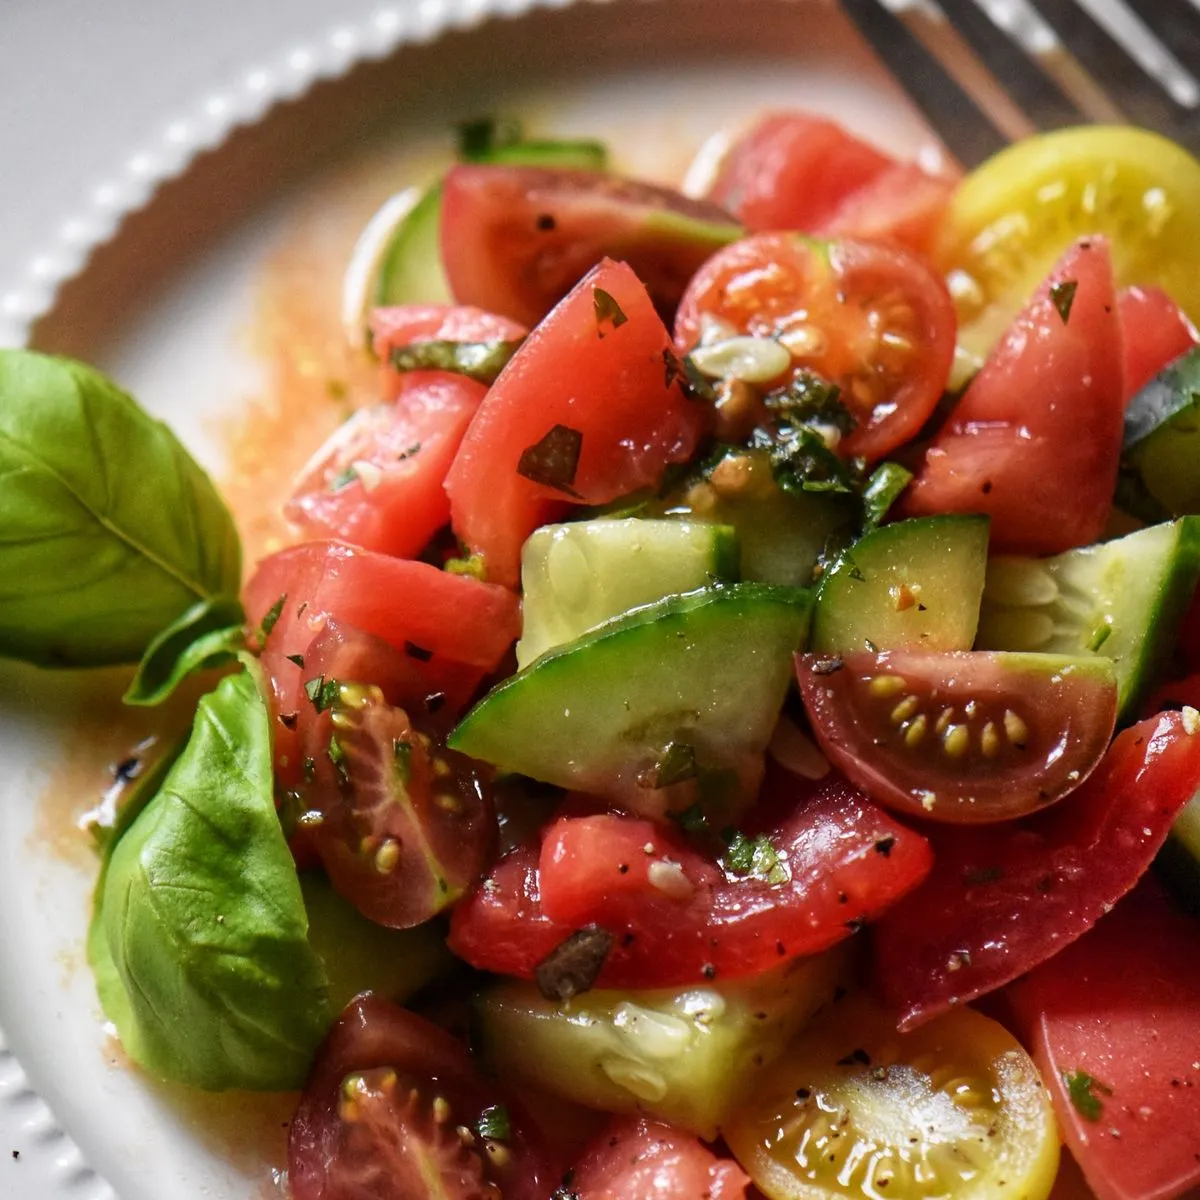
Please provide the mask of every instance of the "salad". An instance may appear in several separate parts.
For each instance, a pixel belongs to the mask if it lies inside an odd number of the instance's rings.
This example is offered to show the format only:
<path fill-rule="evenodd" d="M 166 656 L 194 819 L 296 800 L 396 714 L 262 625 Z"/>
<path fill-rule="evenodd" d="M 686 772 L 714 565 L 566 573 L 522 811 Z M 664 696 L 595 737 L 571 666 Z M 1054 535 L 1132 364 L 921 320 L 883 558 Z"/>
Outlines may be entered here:
<path fill-rule="evenodd" d="M 136 663 L 124 701 L 153 708 L 187 686 L 199 694 L 189 734 L 152 739 L 121 764 L 119 797 L 95 822 L 100 865 L 88 951 L 101 1002 L 129 1057 L 149 1075 L 202 1089 L 298 1090 L 287 1173 L 293 1200 L 934 1200 L 1170 1200 L 1200 1185 L 1200 476 L 1194 469 L 1200 384 L 1199 162 L 1160 136 L 1132 128 L 1072 128 L 1015 145 L 964 177 L 925 174 L 814 115 L 768 113 L 733 143 L 702 198 L 618 176 L 602 142 L 533 140 L 510 121 L 464 125 L 458 162 L 434 185 L 393 200 L 365 232 L 347 275 L 346 328 L 378 389 L 313 456 L 286 507 L 294 542 L 250 565 L 219 492 L 167 428 L 91 367 L 27 351 L 0 352 L 1 651 L 48 667 Z"/>

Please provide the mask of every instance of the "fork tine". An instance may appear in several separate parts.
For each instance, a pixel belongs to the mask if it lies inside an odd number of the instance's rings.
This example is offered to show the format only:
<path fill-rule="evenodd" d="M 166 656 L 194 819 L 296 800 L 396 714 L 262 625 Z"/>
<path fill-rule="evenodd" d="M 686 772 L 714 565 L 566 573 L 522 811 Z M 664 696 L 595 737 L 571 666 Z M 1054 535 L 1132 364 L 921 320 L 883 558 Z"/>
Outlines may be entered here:
<path fill-rule="evenodd" d="M 930 122 L 949 151 L 965 165 L 976 164 L 1001 149 L 1009 140 L 991 119 L 901 18 L 891 11 L 882 0 L 841 0 L 841 7 Z"/>
<path fill-rule="evenodd" d="M 1200 59 L 1200 9 L 1182 0 L 1156 0 L 1136 6 L 1124 0 L 1108 0 L 1104 9 L 1087 0 L 1077 1 L 1116 38 L 1123 41 L 1145 72 L 1153 76 L 1181 108 L 1194 108 L 1200 101 L 1200 87 L 1189 65 Z"/>

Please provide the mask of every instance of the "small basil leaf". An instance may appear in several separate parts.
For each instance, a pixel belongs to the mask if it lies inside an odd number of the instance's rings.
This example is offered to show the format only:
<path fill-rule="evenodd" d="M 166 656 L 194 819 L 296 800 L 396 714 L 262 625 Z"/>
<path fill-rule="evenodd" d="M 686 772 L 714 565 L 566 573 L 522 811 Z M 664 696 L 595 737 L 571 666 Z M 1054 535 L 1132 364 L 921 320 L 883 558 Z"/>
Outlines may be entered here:
<path fill-rule="evenodd" d="M 488 385 L 494 382 L 522 343 L 521 340 L 497 340 L 477 342 L 466 342 L 446 340 L 421 341 L 393 348 L 389 355 L 389 363 L 396 371 L 439 370 L 462 375 Z"/>
<path fill-rule="evenodd" d="M 244 647 L 244 613 L 239 600 L 232 596 L 221 596 L 210 600 L 200 601 L 160 633 L 148 647 L 123 698 L 124 703 L 137 706 L 153 706 L 163 703 L 186 677 L 199 670 L 224 665 L 232 661 L 237 651 Z"/>
<path fill-rule="evenodd" d="M 234 522 L 212 483 L 172 433 L 105 377 L 80 363 L 21 350 L 0 350 L 0 509 L 5 517 L 0 549 L 0 653 L 46 665 L 79 666 L 136 662 L 159 631 L 198 601 L 239 591 L 241 549 Z"/>
<path fill-rule="evenodd" d="M 273 806 L 271 726 L 259 666 L 246 654 L 242 673 L 228 676 L 199 703 L 191 737 L 157 792 L 114 846 L 97 900 L 97 930 L 89 942 L 103 1005 L 130 1057 L 153 1075 L 210 1090 L 237 1088 L 272 1090 L 300 1087 L 331 1017 L 325 968 L 307 940 L 308 921 L 296 870 Z"/>
<path fill-rule="evenodd" d="M 899 463 L 888 461 L 879 465 L 870 476 L 862 492 L 863 516 L 863 532 L 868 532 L 879 525 L 913 478 L 913 473 Z"/>

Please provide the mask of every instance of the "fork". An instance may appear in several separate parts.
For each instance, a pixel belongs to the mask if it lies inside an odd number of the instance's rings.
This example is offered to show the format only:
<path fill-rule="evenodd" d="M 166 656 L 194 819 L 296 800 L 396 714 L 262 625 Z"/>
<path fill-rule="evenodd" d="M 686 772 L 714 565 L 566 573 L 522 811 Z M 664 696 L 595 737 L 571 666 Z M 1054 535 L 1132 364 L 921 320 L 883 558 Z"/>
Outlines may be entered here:
<path fill-rule="evenodd" d="M 926 116 L 947 147 L 965 167 L 974 165 L 1011 142 L 1036 132 L 1084 122 L 1133 123 L 1157 130 L 1200 153 L 1200 54 L 1200 0 L 1140 0 L 1135 9 L 1133 0 L 841 0 L 842 8 Z"/>

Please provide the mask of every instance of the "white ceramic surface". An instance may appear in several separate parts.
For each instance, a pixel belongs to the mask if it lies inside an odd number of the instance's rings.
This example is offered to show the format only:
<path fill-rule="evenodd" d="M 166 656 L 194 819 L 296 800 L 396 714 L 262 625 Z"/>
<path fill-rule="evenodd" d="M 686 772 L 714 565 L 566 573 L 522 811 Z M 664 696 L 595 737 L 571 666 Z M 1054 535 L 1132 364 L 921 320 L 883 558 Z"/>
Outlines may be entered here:
<path fill-rule="evenodd" d="M 672 169 L 713 127 L 766 106 L 795 104 L 826 109 L 887 146 L 911 151 L 925 135 L 913 110 L 888 84 L 824 0 L 631 0 L 571 5 L 569 0 L 419 0 L 322 27 L 328 3 L 238 4 L 213 0 L 225 28 L 203 21 L 176 25 L 177 35 L 227 59 L 211 79 L 182 78 L 176 108 L 122 118 L 129 140 L 94 167 L 92 192 L 63 199 L 41 178 L 28 197 L 14 201 L 11 172 L 3 172 L 0 204 L 28 220 L 31 204 L 52 215 L 45 246 L 28 247 L 24 260 L 0 259 L 0 342 L 24 340 L 32 317 L 52 309 L 34 337 L 41 345 L 89 356 L 171 423 L 207 466 L 221 473 L 222 443 L 215 418 L 233 413 L 261 379 L 243 344 L 262 263 L 314 186 L 368 139 L 425 137 L 457 118 L 494 110 L 533 112 L 543 130 L 614 133 L 623 160 L 643 175 Z M 116 711 L 111 675 L 55 675 L 9 666 L 0 707 L 0 1025 L 11 1052 L 0 1039 L 0 1197 L 31 1200 L 170 1200 L 262 1196 L 268 1175 L 256 1150 L 261 1126 L 282 1124 L 234 1100 L 198 1103 L 150 1084 L 125 1066 L 104 1031 L 81 950 L 94 865 L 65 832 L 63 813 L 88 806 L 64 767 L 78 720 L 104 732 Z M 388 56 L 396 45 L 426 41 L 444 27 L 474 28 L 488 13 L 508 14 L 507 20 Z M 228 51 L 243 35 L 260 56 L 248 64 Z M 334 80 L 281 108 L 270 108 L 326 78 Z M 66 31 L 80 55 L 87 24 Z M 90 252 L 120 227 L 115 240 L 87 261 Z M 181 177 L 154 195 L 156 184 L 183 171 Z M 355 61 L 383 59 L 346 74 Z M 112 734 L 113 758 L 124 748 Z"/>

